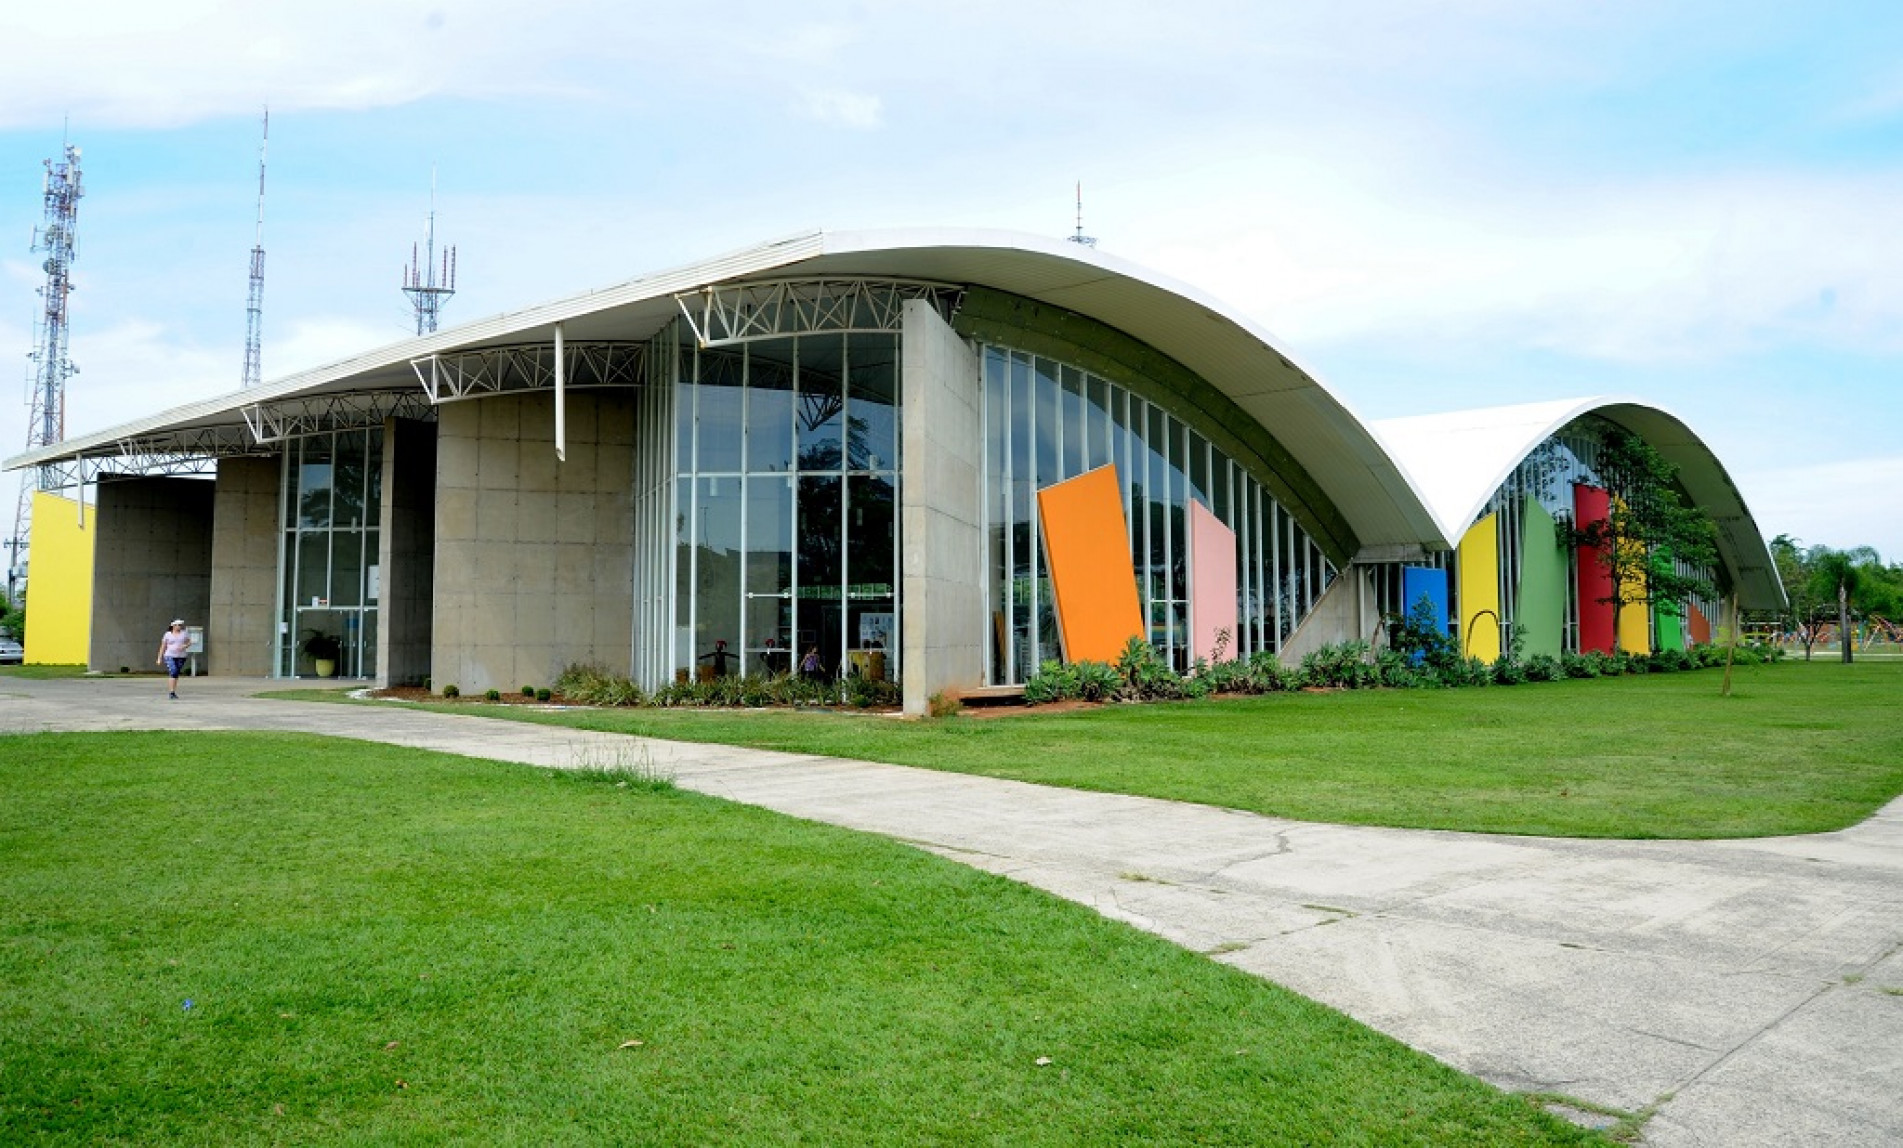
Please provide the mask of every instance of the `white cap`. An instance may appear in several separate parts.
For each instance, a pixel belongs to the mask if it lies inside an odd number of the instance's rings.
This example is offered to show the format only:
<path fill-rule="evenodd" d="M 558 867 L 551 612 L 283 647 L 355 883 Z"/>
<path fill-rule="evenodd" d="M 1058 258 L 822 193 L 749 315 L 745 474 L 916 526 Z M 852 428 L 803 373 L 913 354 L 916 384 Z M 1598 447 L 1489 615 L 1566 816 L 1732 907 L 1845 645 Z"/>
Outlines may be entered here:
<path fill-rule="evenodd" d="M 169 624 L 172 626 L 182 626 L 187 624 L 184 619 L 175 619 Z"/>

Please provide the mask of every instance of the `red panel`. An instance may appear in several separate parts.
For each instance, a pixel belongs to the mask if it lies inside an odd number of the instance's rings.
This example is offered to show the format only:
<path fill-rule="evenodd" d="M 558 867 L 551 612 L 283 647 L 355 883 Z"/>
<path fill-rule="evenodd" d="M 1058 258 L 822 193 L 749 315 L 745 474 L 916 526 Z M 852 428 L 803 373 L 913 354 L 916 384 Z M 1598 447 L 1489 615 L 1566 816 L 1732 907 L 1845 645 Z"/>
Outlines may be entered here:
<path fill-rule="evenodd" d="M 1691 641 L 1696 644 L 1706 645 L 1711 643 L 1711 622 L 1696 604 L 1688 604 L 1687 610 L 1688 630 Z"/>
<path fill-rule="evenodd" d="M 1576 556 L 1579 597 L 1579 647 L 1581 651 L 1596 650 L 1608 654 L 1613 653 L 1615 638 L 1613 605 L 1607 600 L 1613 593 L 1612 579 L 1595 549 L 1580 547 Z M 1575 522 L 1578 528 L 1585 529 L 1608 518 L 1610 505 L 1608 492 L 1603 489 L 1577 483 L 1574 487 Z"/>

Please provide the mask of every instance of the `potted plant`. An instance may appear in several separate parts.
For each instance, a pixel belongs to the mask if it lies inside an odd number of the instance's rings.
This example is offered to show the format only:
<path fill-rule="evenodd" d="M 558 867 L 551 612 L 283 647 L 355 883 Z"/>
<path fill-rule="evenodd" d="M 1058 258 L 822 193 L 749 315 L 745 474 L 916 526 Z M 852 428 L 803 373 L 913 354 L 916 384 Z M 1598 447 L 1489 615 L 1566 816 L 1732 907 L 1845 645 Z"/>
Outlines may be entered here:
<path fill-rule="evenodd" d="M 312 659 L 316 676 L 323 678 L 335 677 L 341 653 L 341 641 L 337 636 L 313 629 L 305 632 L 300 648 L 303 653 Z"/>

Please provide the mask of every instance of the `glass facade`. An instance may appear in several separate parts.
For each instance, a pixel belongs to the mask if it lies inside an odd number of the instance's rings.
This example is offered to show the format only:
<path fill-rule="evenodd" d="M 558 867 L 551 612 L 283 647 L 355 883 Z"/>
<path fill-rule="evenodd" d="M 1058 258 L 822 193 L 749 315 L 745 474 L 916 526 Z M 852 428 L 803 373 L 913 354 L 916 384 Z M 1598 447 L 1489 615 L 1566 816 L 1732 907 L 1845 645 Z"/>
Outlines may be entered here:
<path fill-rule="evenodd" d="M 671 528 L 674 602 L 671 668 L 675 679 L 796 672 L 815 661 L 820 675 L 898 679 L 899 666 L 899 336 L 893 332 L 802 334 L 703 349 L 675 333 L 651 346 L 674 354 L 674 503 Z"/>
<path fill-rule="evenodd" d="M 1525 550 L 1523 509 L 1531 498 L 1563 525 L 1573 521 L 1575 485 L 1604 487 L 1605 483 L 1596 466 L 1601 438 L 1612 428 L 1604 419 L 1588 415 L 1559 430 L 1527 455 L 1496 491 L 1474 521 L 1498 512 L 1495 529 L 1499 555 L 1498 569 L 1503 648 L 1510 645 L 1519 607 L 1522 561 Z M 1563 648 L 1577 651 L 1580 601 L 1577 572 L 1569 561 Z M 1717 617 L 1721 604 L 1713 599 L 1692 602 L 1708 617 Z M 1681 572 L 1696 573 L 1715 582 L 1713 570 L 1695 570 L 1679 561 Z"/>
<path fill-rule="evenodd" d="M 1280 647 L 1337 575 L 1331 562 L 1253 475 L 1192 427 L 1125 387 L 1067 363 L 998 345 L 980 347 L 983 377 L 985 576 L 991 640 L 987 643 L 987 676 L 993 684 L 1020 683 L 1043 662 L 1061 654 L 1036 513 L 1035 491 L 1106 464 L 1116 465 L 1142 607 L 1151 643 L 1181 669 L 1188 661 L 1187 504 L 1200 501 L 1237 534 L 1239 623 L 1230 652 L 1235 657 Z"/>
<path fill-rule="evenodd" d="M 315 660 L 303 652 L 305 641 L 315 633 L 337 638 L 341 651 L 334 671 L 340 677 L 373 677 L 376 673 L 377 615 L 380 592 L 379 521 L 382 493 L 383 430 L 378 427 L 316 435 L 288 442 L 283 459 L 280 580 L 280 629 L 276 657 L 278 676 L 308 676 L 316 673 Z"/>

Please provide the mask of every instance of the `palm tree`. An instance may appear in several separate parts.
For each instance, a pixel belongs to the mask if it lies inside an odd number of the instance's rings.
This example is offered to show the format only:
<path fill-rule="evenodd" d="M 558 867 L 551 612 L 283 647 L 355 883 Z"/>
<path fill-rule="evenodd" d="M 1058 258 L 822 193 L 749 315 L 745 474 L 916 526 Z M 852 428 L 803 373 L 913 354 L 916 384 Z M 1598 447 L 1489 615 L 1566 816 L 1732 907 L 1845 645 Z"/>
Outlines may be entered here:
<path fill-rule="evenodd" d="M 1849 613 L 1849 600 L 1857 591 L 1860 571 L 1851 553 L 1819 548 L 1823 553 L 1813 552 L 1814 578 L 1819 589 L 1826 594 L 1835 593 L 1839 608 L 1839 625 L 1842 662 L 1849 663 L 1853 661 L 1853 642 Z"/>

